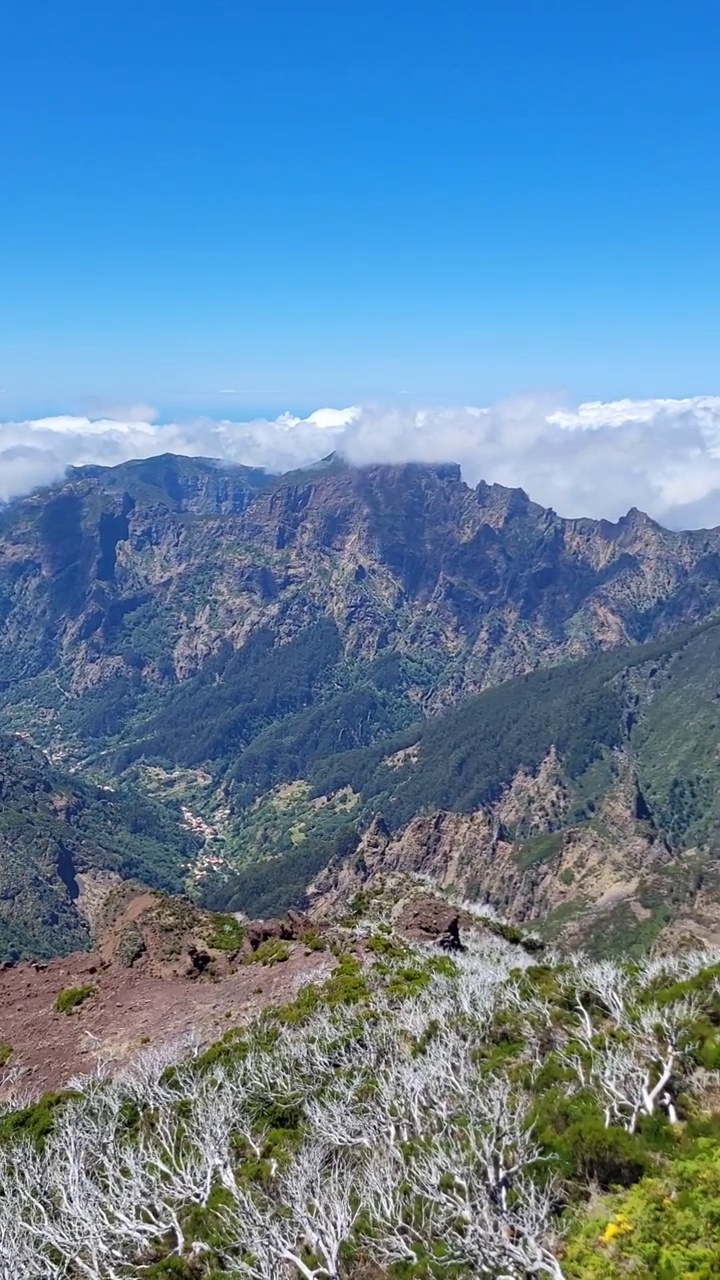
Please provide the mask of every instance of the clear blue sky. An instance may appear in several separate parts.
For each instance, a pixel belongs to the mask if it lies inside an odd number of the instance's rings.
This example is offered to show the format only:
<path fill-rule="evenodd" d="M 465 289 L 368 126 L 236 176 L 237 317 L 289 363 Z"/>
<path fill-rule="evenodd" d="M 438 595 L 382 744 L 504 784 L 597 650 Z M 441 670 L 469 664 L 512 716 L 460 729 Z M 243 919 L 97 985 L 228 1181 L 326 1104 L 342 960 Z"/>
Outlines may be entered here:
<path fill-rule="evenodd" d="M 231 411 L 252 404 L 305 407 L 411 392 L 419 397 L 482 402 L 520 389 L 562 387 L 581 398 L 708 393 L 720 389 L 720 8 L 716 0 L 497 0 L 492 1 L 264 0 L 7 0 L 0 26 L 0 415 L 147 399 L 169 412 L 183 406 Z"/>

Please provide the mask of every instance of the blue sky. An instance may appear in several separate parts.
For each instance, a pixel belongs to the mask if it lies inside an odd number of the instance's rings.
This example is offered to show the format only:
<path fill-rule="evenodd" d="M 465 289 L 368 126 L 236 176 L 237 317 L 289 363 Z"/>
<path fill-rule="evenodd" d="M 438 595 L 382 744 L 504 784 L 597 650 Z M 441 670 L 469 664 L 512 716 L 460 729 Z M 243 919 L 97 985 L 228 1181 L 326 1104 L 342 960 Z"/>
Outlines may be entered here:
<path fill-rule="evenodd" d="M 314 407 L 411 395 L 428 401 L 485 403 L 523 389 L 562 388 L 574 399 L 688 395 L 720 391 L 720 95 L 716 89 L 720 9 L 710 2 L 544 0 L 347 2 L 149 0 L 14 0 L 3 12 L 0 90 L 0 416 L 152 402 L 168 413 Z"/>

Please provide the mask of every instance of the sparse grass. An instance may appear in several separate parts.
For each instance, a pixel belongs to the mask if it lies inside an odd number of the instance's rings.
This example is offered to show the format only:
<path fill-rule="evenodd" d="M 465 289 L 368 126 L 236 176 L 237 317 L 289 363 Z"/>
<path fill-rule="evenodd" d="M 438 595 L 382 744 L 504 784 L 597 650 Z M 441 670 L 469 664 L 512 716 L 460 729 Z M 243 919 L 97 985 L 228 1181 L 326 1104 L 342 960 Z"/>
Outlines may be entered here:
<path fill-rule="evenodd" d="M 287 941 L 280 939 L 267 939 L 245 958 L 245 964 L 261 963 L 266 966 L 270 966 L 287 961 L 291 953 L 291 948 Z"/>
<path fill-rule="evenodd" d="M 328 945 L 327 941 L 316 929 L 308 929 L 301 934 L 299 939 L 306 948 L 315 951 L 323 951 L 327 949 Z"/>
<path fill-rule="evenodd" d="M 562 832 L 552 832 L 550 833 L 543 833 L 530 837 L 519 846 L 516 853 L 516 860 L 520 868 L 524 870 L 538 863 L 552 860 L 562 849 L 564 836 Z"/>
<path fill-rule="evenodd" d="M 55 1010 L 60 1013 L 70 1014 L 95 995 L 97 991 L 95 984 L 87 984 L 77 987 L 67 988 L 58 995 L 55 1002 Z"/>

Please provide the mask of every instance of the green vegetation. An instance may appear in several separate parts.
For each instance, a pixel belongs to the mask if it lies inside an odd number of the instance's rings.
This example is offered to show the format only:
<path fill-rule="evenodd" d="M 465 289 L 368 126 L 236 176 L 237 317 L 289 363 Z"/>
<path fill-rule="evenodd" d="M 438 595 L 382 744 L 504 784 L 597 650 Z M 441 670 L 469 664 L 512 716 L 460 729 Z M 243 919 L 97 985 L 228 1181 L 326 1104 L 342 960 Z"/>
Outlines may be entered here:
<path fill-rule="evenodd" d="M 219 877 L 210 877 L 203 885 L 203 902 L 212 910 L 221 909 L 244 912 L 251 916 L 268 917 L 280 914 L 303 901 L 307 886 L 318 872 L 334 860 L 350 857 L 357 847 L 359 840 L 357 829 L 343 816 L 328 824 L 329 834 L 310 837 L 286 853 L 251 864 L 242 870 Z"/>
<path fill-rule="evenodd" d="M 234 952 L 241 948 L 245 940 L 245 928 L 233 915 L 217 914 L 212 917 L 212 928 L 206 935 L 206 942 L 209 947 L 219 950 Z"/>
<path fill-rule="evenodd" d="M 517 851 L 517 858 L 518 864 L 523 870 L 537 863 L 550 860 L 556 856 L 562 848 L 564 835 L 560 832 L 552 832 L 545 834 L 537 835 L 530 838 L 520 845 Z"/>
<path fill-rule="evenodd" d="M 418 812 L 449 809 L 465 813 L 497 801 L 521 768 L 533 774 L 554 747 L 558 754 L 566 777 L 584 798 L 584 807 L 573 810 L 572 819 L 575 823 L 592 814 L 598 795 L 587 790 L 586 779 L 594 777 L 601 796 L 613 774 L 607 770 L 608 753 L 626 741 L 624 683 L 633 672 L 641 683 L 644 669 L 681 657 L 686 664 L 695 645 L 711 646 L 716 660 L 720 650 L 720 624 L 712 624 L 696 633 L 683 633 L 661 642 L 602 654 L 546 669 L 504 683 L 367 750 L 343 753 L 312 770 L 311 779 L 315 794 L 329 794 L 348 784 L 361 794 L 364 811 L 380 810 L 393 827 L 402 826 Z M 391 754 L 411 745 L 418 747 L 417 758 L 390 772 L 385 761 Z"/>
<path fill-rule="evenodd" d="M 281 939 L 266 939 L 253 951 L 245 957 L 245 964 L 259 963 L 265 966 L 269 966 L 287 961 L 290 957 L 291 951 L 289 943 Z"/>
<path fill-rule="evenodd" d="M 620 955 L 639 958 L 648 952 L 664 927 L 672 919 L 672 910 L 668 902 L 660 902 L 653 906 L 650 916 L 640 920 L 627 903 L 620 902 L 598 917 L 588 947 L 589 953 L 598 958 Z"/>
<path fill-rule="evenodd" d="M 55 1011 L 66 1014 L 70 1014 L 95 995 L 97 990 L 95 984 L 86 984 L 76 987 L 64 989 L 57 997 L 55 1003 Z"/>
<path fill-rule="evenodd" d="M 21 739 L 0 735 L 0 962 L 47 957 L 89 947 L 88 927 L 74 906 L 78 893 L 77 874 L 92 869 L 107 870 L 173 893 L 182 889 L 185 866 L 200 843 L 182 824 L 180 812 L 123 787 L 108 789 L 65 774 L 50 765 L 46 757 Z"/>
<path fill-rule="evenodd" d="M 272 915 L 302 903 L 307 886 L 327 863 L 354 856 L 358 839 L 378 812 L 395 832 L 420 813 L 441 809 L 464 812 L 498 803 L 521 769 L 533 775 L 554 748 L 565 806 L 540 829 L 520 812 L 502 835 L 514 843 L 519 871 L 530 886 L 559 855 L 565 831 L 577 827 L 612 843 L 618 835 L 598 812 L 623 767 L 638 778 L 637 820 L 659 853 L 698 850 L 666 902 L 651 902 L 647 921 L 612 916 L 608 936 L 639 953 L 701 888 L 706 898 L 720 894 L 713 848 L 720 834 L 720 711 L 715 676 L 720 658 L 718 536 L 664 533 L 649 525 L 635 548 L 635 523 L 570 525 L 516 493 L 482 484 L 472 496 L 453 467 L 372 468 L 359 474 L 336 460 L 283 478 L 169 456 L 112 468 L 80 468 L 68 483 L 3 508 L 0 523 L 0 700 L 2 723 L 44 744 L 67 769 L 34 760 L 19 787 L 0 788 L 0 961 L 58 954 L 89 945 L 88 930 L 75 905 L 78 873 L 99 867 L 177 894 L 188 888 L 213 910 Z M 216 830 L 198 880 L 190 868 L 203 842 L 182 823 L 181 803 Z M 598 652 L 612 628 L 640 643 L 631 649 Z M 143 798 L 153 771 L 169 780 L 160 805 Z M 285 811 L 277 797 L 298 782 L 304 790 Z M 660 895 L 654 867 L 644 887 L 649 897 Z M 598 603 L 612 621 L 599 634 Z M 139 958 L 129 934 L 127 964 Z M 669 631 L 708 618 L 695 631 Z"/>
<path fill-rule="evenodd" d="M 354 907 L 368 941 L 361 952 L 344 951 L 326 981 L 304 985 L 290 1003 L 268 1008 L 253 1024 L 233 1028 L 204 1053 L 168 1062 L 151 1054 L 136 1073 L 91 1082 L 81 1091 L 47 1094 L 35 1104 L 0 1116 L 3 1195 L 0 1199 L 0 1268 L 9 1257 L 22 1280 L 41 1274 L 45 1262 L 71 1269 L 92 1257 L 96 1220 L 110 1261 L 97 1269 L 98 1280 L 110 1280 L 116 1252 L 124 1275 L 216 1280 L 263 1275 L 296 1280 L 304 1266 L 357 1280 L 366 1275 L 433 1280 L 502 1275 L 517 1280 L 620 1280 L 624 1277 L 712 1280 L 720 1264 L 720 1120 L 713 1078 L 700 1063 L 709 1038 L 720 1036 L 720 958 L 715 951 L 621 964 L 535 956 L 497 931 L 466 935 L 467 950 L 451 958 L 418 948 L 362 916 L 359 899 Z M 74 1184 L 85 1188 L 77 1203 L 66 1194 Z M 41 1185 L 43 1214 L 32 1212 Z M 344 945 L 356 946 L 353 927 Z"/>
<path fill-rule="evenodd" d="M 28 1141 L 34 1146 L 42 1145 L 44 1141 L 53 1131 L 57 1118 L 65 1108 L 81 1096 L 76 1090 L 59 1090 L 44 1093 L 36 1102 L 18 1109 L 7 1108 L 0 1116 L 0 1143 L 11 1141 Z"/>
<path fill-rule="evenodd" d="M 419 813 L 444 809 L 468 811 L 497 802 L 520 769 L 533 774 L 554 748 L 558 761 L 558 778 L 568 794 L 568 809 L 555 830 L 539 833 L 524 829 L 522 815 L 506 836 L 516 841 L 516 859 L 522 871 L 558 856 L 569 828 L 585 829 L 612 845 L 619 837 L 597 816 L 604 799 L 619 777 L 618 750 L 636 769 L 639 787 L 626 821 L 653 840 L 682 851 L 688 838 L 720 834 L 720 703 L 708 697 L 720 659 L 720 626 L 715 623 L 634 649 L 597 655 L 508 682 L 367 748 L 338 753 L 309 769 L 310 795 L 322 802 L 322 826 L 309 824 L 307 793 L 275 820 L 274 858 L 206 882 L 204 892 L 209 906 L 270 914 L 302 903 L 303 889 L 326 863 L 349 857 L 354 850 L 350 836 L 333 849 L 332 830 L 342 831 L 343 814 L 334 801 L 350 787 L 356 800 L 352 813 L 353 827 L 360 832 L 379 811 L 395 831 Z M 698 851 L 692 862 L 650 865 L 640 895 L 641 916 L 621 902 L 594 931 L 596 954 L 642 954 L 684 904 L 689 904 L 700 886 L 720 892 L 711 843 Z M 678 770 L 702 756 L 703 782 L 688 775 L 685 795 L 689 809 L 678 808 Z M 262 831 L 261 809 L 248 811 L 248 832 Z M 664 748 L 660 730 L 672 723 L 671 751 Z"/>
<path fill-rule="evenodd" d="M 304 946 L 312 951 L 317 951 L 326 950 L 328 945 L 326 938 L 316 930 L 314 928 L 310 928 L 301 933 L 299 939 Z"/>
<path fill-rule="evenodd" d="M 145 954 L 146 946 L 141 930 L 135 922 L 131 922 L 123 930 L 119 939 L 116 953 L 120 963 L 125 967 L 130 968 Z"/>
<path fill-rule="evenodd" d="M 717 1137 L 700 1139 L 696 1144 L 688 1143 L 688 1154 L 679 1155 L 656 1172 L 646 1177 L 624 1194 L 611 1196 L 595 1207 L 592 1216 L 575 1228 L 567 1247 L 565 1265 L 567 1275 L 582 1280 L 619 1280 L 630 1275 L 642 1280 L 654 1277 L 671 1280 L 714 1280 L 720 1273 L 720 1152 Z"/>

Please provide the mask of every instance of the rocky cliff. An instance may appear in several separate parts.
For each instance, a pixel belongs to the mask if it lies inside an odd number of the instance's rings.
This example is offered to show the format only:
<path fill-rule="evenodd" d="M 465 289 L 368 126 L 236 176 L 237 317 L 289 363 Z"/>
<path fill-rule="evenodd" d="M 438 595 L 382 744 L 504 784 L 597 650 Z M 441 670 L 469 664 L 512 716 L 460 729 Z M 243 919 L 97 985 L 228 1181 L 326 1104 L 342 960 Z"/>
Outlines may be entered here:
<path fill-rule="evenodd" d="M 533 503 L 523 491 L 482 484 L 470 490 L 454 465 L 350 468 L 337 459 L 282 477 L 210 461 L 167 456 L 116 468 L 88 467 L 0 511 L 0 727 L 29 735 L 64 770 L 88 769 L 101 785 L 128 787 L 174 806 L 203 849 L 185 872 L 185 884 L 219 908 L 279 911 L 301 899 L 308 884 L 330 863 L 345 876 L 376 812 L 390 825 L 380 862 L 425 875 L 495 904 L 517 921 L 550 917 L 570 936 L 610 913 L 642 938 L 667 923 L 668 884 L 683 881 L 679 855 L 702 884 L 674 891 L 672 918 L 715 895 L 712 865 L 718 830 L 717 628 L 701 629 L 720 607 L 720 530 L 670 533 L 634 509 L 618 522 L 565 520 Z"/>
<path fill-rule="evenodd" d="M 0 517 L 0 673 L 5 703 L 32 705 L 38 678 L 48 687 L 59 677 L 65 701 L 122 678 L 140 688 L 163 689 L 198 672 L 225 642 L 237 650 L 260 625 L 283 643 L 323 615 L 337 628 L 345 661 L 369 659 L 390 649 L 431 663 L 432 678 L 416 675 L 412 695 L 434 706 L 548 662 L 662 634 L 674 626 L 703 619 L 720 601 L 720 532 L 670 533 L 635 510 L 616 523 L 563 519 L 531 502 L 522 491 L 481 484 L 469 490 L 454 467 L 372 467 L 357 471 L 339 464 L 282 478 L 197 460 L 166 457 L 110 469 L 82 468 L 56 487 L 5 507 Z M 58 719 L 44 698 L 43 718 Z"/>

